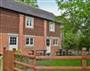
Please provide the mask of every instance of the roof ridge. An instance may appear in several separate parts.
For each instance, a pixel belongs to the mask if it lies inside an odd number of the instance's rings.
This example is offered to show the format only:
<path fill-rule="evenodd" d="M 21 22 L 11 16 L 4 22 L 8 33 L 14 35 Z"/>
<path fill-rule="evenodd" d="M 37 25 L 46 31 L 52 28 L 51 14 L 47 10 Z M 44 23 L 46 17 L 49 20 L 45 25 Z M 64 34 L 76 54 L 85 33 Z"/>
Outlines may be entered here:
<path fill-rule="evenodd" d="M 17 2 L 13 0 L 0 0 L 0 3 L 3 3 L 1 4 L 0 5 L 1 8 L 3 8 L 14 11 L 24 14 L 38 17 L 49 20 L 53 21 L 55 17 L 55 15 L 53 13 L 45 11 L 45 10 L 35 8 L 31 6 Z"/>
<path fill-rule="evenodd" d="M 26 5 L 28 4 L 18 2 L 14 0 L 15 2 L 26 6 L 31 7 L 34 9 L 40 10 L 51 14 L 54 15 L 53 13 L 49 12 L 39 8 L 32 7 L 31 5 Z"/>

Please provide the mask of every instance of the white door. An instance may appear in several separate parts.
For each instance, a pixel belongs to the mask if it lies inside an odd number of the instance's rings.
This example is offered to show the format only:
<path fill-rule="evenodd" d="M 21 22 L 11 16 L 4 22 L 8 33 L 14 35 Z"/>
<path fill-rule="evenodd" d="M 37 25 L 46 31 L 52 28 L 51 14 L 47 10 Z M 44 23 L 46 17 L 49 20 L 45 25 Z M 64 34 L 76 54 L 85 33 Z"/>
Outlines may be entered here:
<path fill-rule="evenodd" d="M 46 53 L 51 53 L 51 42 L 50 38 L 47 38 L 46 41 L 46 45 L 47 49 Z"/>
<path fill-rule="evenodd" d="M 10 35 L 9 38 L 9 50 L 13 50 L 14 47 L 17 51 L 18 47 L 18 36 L 14 35 Z"/>

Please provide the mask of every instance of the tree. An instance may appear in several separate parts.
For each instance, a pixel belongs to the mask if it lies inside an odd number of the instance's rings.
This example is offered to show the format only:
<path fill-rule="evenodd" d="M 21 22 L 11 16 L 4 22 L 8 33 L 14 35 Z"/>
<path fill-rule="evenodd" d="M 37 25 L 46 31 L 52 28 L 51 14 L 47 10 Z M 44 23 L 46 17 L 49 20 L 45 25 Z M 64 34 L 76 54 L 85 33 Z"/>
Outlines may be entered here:
<path fill-rule="evenodd" d="M 38 7 L 37 2 L 37 0 L 17 0 L 15 1 L 25 3 L 32 6 L 33 7 Z"/>
<path fill-rule="evenodd" d="M 74 34 L 72 32 L 68 32 L 63 35 L 66 37 L 64 38 L 64 45 L 63 44 L 64 48 L 66 48 L 66 49 L 78 49 L 79 44 L 78 44 L 79 43 L 79 39 L 81 39 L 78 37 L 78 35 Z M 78 42 L 78 43 L 77 42 Z"/>
<path fill-rule="evenodd" d="M 85 46 L 90 44 L 88 43 L 86 44 L 86 40 L 87 42 L 89 41 L 90 39 L 88 41 L 87 40 L 86 38 L 85 40 L 86 37 L 90 38 L 90 32 L 89 25 L 90 27 L 90 21 L 87 20 L 90 18 L 89 16 L 88 18 L 90 11 L 90 0 L 56 0 L 58 5 L 59 9 L 64 11 L 61 16 L 58 17 L 58 20 L 61 20 L 61 24 L 62 22 L 64 26 L 64 38 L 67 39 L 67 44 L 69 42 L 67 38 L 69 37 L 67 35 L 66 37 L 66 32 L 71 38 L 74 36 L 70 35 L 70 33 L 76 36 L 77 38 L 77 35 L 79 39 L 77 43 L 74 44 L 78 44 L 78 47 L 81 48 L 82 47 L 81 44 L 82 42 L 83 44 L 82 40 L 83 39 L 84 39 L 83 41 L 85 41 L 85 45 L 83 46 L 87 47 Z M 73 39 L 71 44 L 73 44 L 75 40 L 74 41 Z M 81 37 L 85 36 L 85 38 L 81 38 Z M 87 49 L 89 47 L 88 45 Z M 70 43 L 69 46 L 70 48 Z"/>
<path fill-rule="evenodd" d="M 87 47 L 88 51 L 90 48 L 90 16 L 89 14 L 85 22 L 85 25 L 83 26 L 81 32 L 82 30 L 83 34 L 80 41 L 81 41 L 80 44 L 80 46 L 85 47 Z"/>

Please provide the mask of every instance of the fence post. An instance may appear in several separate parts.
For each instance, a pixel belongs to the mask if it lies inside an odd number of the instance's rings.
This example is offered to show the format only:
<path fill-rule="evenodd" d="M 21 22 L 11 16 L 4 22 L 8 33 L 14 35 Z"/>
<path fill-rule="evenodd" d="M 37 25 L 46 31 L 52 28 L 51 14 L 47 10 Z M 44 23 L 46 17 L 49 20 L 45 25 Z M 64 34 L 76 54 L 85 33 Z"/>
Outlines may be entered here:
<path fill-rule="evenodd" d="M 34 48 L 34 54 L 33 65 L 33 69 L 32 67 L 33 71 L 36 71 L 35 65 L 36 67 L 36 50 Z"/>
<path fill-rule="evenodd" d="M 6 66 L 7 68 L 6 63 L 6 47 L 4 47 L 3 50 L 3 71 L 7 71 L 7 69 Z"/>
<path fill-rule="evenodd" d="M 84 49 L 83 47 L 82 52 L 82 70 L 85 71 L 87 70 L 87 53 L 85 52 L 87 52 L 85 47 Z"/>
<path fill-rule="evenodd" d="M 16 58 L 15 51 L 16 53 L 16 49 L 14 47 L 12 55 L 12 62 L 13 66 L 12 64 L 13 68 L 12 66 L 13 70 L 14 71 L 16 71 L 13 69 L 17 66 L 16 65 L 14 62 Z"/>
<path fill-rule="evenodd" d="M 4 48 L 3 51 L 3 71 L 14 71 L 14 62 L 15 58 L 14 53 L 15 55 L 15 50 L 13 51 L 6 50 L 6 48 Z"/>

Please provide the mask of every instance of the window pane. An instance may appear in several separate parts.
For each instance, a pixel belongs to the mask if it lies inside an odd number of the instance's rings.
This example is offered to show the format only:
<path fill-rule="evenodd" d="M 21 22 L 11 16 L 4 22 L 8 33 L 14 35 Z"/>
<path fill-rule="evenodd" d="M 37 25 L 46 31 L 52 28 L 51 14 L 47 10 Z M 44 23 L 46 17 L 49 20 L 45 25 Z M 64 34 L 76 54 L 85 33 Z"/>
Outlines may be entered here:
<path fill-rule="evenodd" d="M 27 19 L 27 26 L 29 26 L 29 21 Z"/>
<path fill-rule="evenodd" d="M 53 44 L 55 44 L 55 38 L 53 41 Z"/>
<path fill-rule="evenodd" d="M 35 45 L 34 44 L 34 38 L 32 37 L 26 37 L 26 45 L 31 46 Z"/>
<path fill-rule="evenodd" d="M 26 38 L 26 43 L 28 46 L 29 42 L 29 38 Z"/>
<path fill-rule="evenodd" d="M 33 18 L 31 17 L 26 17 L 26 19 L 27 23 L 26 21 L 27 27 L 32 27 L 33 25 Z"/>
<path fill-rule="evenodd" d="M 33 45 L 33 38 L 30 38 L 30 45 Z"/>
<path fill-rule="evenodd" d="M 58 39 L 56 39 L 56 44 L 58 44 Z"/>
<path fill-rule="evenodd" d="M 53 39 L 53 45 L 58 45 L 58 39 Z"/>
<path fill-rule="evenodd" d="M 55 24 L 54 23 L 50 23 L 49 26 L 49 30 L 51 31 L 55 31 Z"/>
<path fill-rule="evenodd" d="M 48 38 L 46 41 L 46 45 L 49 46 L 50 46 L 50 40 Z"/>
<path fill-rule="evenodd" d="M 29 21 L 29 26 L 32 26 L 32 18 L 30 16 Z"/>
<path fill-rule="evenodd" d="M 10 37 L 10 45 L 16 45 L 16 37 Z"/>

